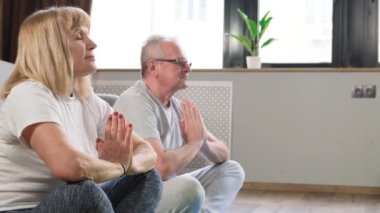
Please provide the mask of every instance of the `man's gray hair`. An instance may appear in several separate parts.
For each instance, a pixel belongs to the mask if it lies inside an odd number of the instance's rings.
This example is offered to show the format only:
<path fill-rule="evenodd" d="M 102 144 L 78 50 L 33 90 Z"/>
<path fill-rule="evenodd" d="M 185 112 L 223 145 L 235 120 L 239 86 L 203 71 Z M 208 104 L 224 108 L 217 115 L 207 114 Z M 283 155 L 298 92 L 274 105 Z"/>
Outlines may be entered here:
<path fill-rule="evenodd" d="M 161 35 L 153 35 L 149 37 L 148 37 L 144 43 L 141 50 L 140 60 L 141 66 L 141 74 L 143 78 L 146 74 L 148 67 L 148 60 L 154 58 L 163 58 L 164 54 L 161 48 L 161 42 L 165 40 L 168 41 L 176 41 L 176 39 L 169 37 L 168 37 Z"/>

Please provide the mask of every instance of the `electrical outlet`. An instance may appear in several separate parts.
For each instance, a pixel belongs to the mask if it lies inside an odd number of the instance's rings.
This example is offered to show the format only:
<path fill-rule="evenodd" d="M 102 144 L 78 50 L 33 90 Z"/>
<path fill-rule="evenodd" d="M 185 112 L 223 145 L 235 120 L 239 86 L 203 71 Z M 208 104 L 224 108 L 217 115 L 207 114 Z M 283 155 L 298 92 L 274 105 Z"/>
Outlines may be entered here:
<path fill-rule="evenodd" d="M 361 85 L 354 85 L 352 88 L 352 98 L 362 98 L 364 97 L 364 93 L 363 86 Z"/>
<path fill-rule="evenodd" d="M 366 98 L 375 98 L 376 96 L 376 85 L 363 85 L 363 96 Z"/>

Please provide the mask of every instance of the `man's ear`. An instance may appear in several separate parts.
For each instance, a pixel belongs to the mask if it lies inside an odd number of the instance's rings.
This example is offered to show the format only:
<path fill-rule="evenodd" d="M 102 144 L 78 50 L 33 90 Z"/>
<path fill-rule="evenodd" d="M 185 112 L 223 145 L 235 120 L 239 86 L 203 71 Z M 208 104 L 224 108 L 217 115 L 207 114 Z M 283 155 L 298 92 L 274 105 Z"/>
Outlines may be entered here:
<path fill-rule="evenodd" d="M 148 68 L 148 72 L 152 74 L 154 77 L 158 77 L 158 71 L 156 67 L 156 64 L 154 60 L 149 60 L 147 64 Z"/>

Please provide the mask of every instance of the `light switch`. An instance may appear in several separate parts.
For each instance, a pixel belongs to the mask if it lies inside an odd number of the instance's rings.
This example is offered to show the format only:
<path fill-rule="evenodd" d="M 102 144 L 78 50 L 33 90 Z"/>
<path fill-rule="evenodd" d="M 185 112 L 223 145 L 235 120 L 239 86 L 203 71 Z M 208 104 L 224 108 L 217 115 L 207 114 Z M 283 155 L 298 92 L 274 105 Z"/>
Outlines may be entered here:
<path fill-rule="evenodd" d="M 364 96 L 363 86 L 361 85 L 354 85 L 352 88 L 352 98 L 363 98 Z"/>
<path fill-rule="evenodd" d="M 366 98 L 375 98 L 376 96 L 376 85 L 363 85 L 363 96 Z"/>

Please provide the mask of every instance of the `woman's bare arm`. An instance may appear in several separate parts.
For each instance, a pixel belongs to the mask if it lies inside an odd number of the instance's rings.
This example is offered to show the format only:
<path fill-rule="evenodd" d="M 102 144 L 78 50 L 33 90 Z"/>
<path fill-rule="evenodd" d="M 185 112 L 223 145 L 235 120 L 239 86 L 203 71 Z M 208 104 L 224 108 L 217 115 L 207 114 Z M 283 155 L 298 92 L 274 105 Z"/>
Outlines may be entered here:
<path fill-rule="evenodd" d="M 22 136 L 24 139 L 41 158 L 43 160 L 54 176 L 64 181 L 77 181 L 86 179 L 90 179 L 97 182 L 101 182 L 121 176 L 123 173 L 123 169 L 120 163 L 106 161 L 75 150 L 70 144 L 60 125 L 53 123 L 37 123 L 24 129 Z"/>

